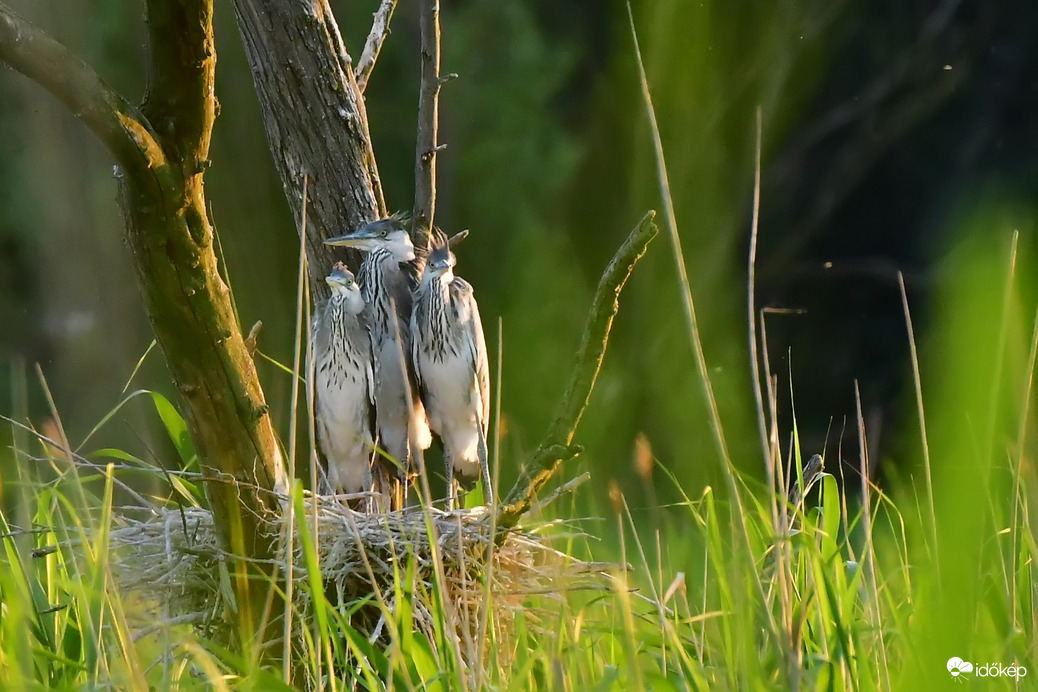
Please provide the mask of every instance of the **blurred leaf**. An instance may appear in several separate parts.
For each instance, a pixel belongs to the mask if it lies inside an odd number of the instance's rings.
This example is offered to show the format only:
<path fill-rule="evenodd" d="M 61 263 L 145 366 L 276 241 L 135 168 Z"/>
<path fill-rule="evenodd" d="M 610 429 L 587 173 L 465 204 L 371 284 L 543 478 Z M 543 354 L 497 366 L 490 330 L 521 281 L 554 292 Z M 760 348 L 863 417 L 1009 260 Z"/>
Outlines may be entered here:
<path fill-rule="evenodd" d="M 197 470 L 197 456 L 186 423 L 183 418 L 169 400 L 157 392 L 150 392 L 156 409 L 164 426 L 180 457 L 185 470 Z"/>
<path fill-rule="evenodd" d="M 412 639 L 410 649 L 404 653 L 408 656 L 416 675 L 412 682 L 423 689 L 432 690 L 446 690 L 440 665 L 427 640 L 423 637 L 416 637 Z"/>

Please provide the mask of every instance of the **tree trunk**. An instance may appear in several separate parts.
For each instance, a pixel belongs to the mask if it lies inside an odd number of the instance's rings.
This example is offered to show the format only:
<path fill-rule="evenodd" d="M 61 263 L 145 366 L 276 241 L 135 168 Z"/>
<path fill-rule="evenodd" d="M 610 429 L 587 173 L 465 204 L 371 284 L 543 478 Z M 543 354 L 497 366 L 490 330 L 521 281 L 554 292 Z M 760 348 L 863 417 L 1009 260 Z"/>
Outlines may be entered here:
<path fill-rule="evenodd" d="M 387 214 L 372 148 L 363 98 L 355 81 L 350 59 L 326 0 L 232 0 L 262 109 L 268 142 L 287 197 L 301 229 L 303 177 L 307 175 L 307 235 L 310 283 L 313 296 L 324 297 L 329 293 L 324 278 L 338 257 L 323 241 Z"/>

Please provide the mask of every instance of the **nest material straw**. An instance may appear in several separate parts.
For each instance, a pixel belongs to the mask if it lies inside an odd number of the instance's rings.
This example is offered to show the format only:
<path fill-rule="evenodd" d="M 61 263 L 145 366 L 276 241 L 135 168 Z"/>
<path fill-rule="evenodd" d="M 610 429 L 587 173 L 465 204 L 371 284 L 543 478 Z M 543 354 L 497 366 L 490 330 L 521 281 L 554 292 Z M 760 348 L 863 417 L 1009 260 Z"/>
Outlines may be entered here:
<path fill-rule="evenodd" d="M 445 585 L 446 605 L 467 666 L 479 665 L 484 646 L 473 646 L 487 602 L 487 579 L 490 586 L 490 612 L 498 642 L 512 630 L 511 622 L 528 596 L 557 597 L 570 590 L 607 588 L 609 565 L 579 561 L 552 548 L 547 537 L 514 530 L 494 544 L 491 534 L 491 514 L 482 508 L 449 512 L 413 507 L 387 514 L 365 514 L 349 509 L 336 498 L 306 495 L 304 499 L 304 520 L 312 534 L 315 516 L 317 523 L 317 559 L 326 595 L 344 614 L 351 603 L 378 592 L 392 614 L 396 611 L 394 579 L 407 573 L 409 562 L 413 561 L 415 580 L 406 590 L 412 591 L 414 627 L 434 643 L 434 614 L 440 609 L 433 586 L 437 572 L 426 519 L 433 524 Z M 111 531 L 111 566 L 120 590 L 147 605 L 150 631 L 163 624 L 191 624 L 202 635 L 224 641 L 230 636 L 229 589 L 226 585 L 227 563 L 237 558 L 222 550 L 211 512 L 202 508 L 162 509 L 139 520 L 123 515 Z M 280 575 L 292 574 L 293 631 L 311 627 L 313 605 L 306 559 L 298 534 L 286 541 L 286 529 L 301 518 L 287 514 L 269 523 L 271 540 L 277 544 L 275 567 Z M 375 607 L 354 613 L 349 624 L 374 639 L 386 637 L 384 615 Z M 534 624 L 538 614 L 526 611 Z M 288 547 L 292 545 L 290 570 Z"/>

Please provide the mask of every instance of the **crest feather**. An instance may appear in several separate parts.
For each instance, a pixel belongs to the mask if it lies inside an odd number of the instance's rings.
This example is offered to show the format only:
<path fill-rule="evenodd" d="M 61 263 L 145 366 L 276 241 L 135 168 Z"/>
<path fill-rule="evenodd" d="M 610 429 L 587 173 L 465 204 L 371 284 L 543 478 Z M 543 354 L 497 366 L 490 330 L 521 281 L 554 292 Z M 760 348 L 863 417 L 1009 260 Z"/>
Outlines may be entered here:
<path fill-rule="evenodd" d="M 453 254 L 450 249 L 449 239 L 443 231 L 437 227 L 433 229 L 430 240 L 430 251 L 428 257 L 428 262 L 434 262 L 440 260 L 453 259 Z"/>

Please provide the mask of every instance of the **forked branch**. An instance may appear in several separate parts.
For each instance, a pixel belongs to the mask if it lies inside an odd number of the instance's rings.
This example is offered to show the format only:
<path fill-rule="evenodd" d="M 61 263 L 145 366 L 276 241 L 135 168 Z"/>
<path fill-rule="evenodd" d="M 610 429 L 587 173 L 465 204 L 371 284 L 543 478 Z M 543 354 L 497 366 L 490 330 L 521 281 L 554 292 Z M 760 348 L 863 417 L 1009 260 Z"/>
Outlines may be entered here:
<path fill-rule="evenodd" d="M 612 324 L 619 307 L 619 296 L 637 261 L 642 257 L 658 230 L 653 221 L 656 212 L 649 210 L 617 251 L 599 281 L 589 313 L 569 383 L 558 405 L 548 432 L 531 461 L 524 469 L 499 510 L 497 526 L 505 530 L 512 528 L 530 507 L 537 493 L 553 476 L 561 463 L 575 457 L 581 450 L 572 441 L 593 389 L 604 357 Z"/>

